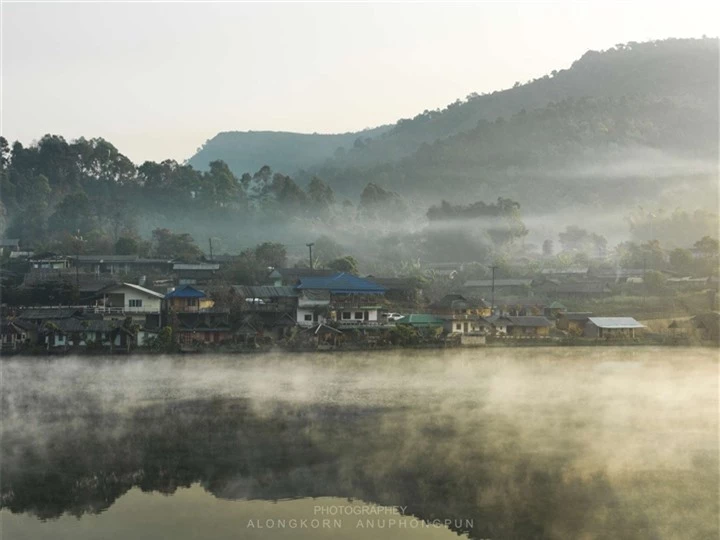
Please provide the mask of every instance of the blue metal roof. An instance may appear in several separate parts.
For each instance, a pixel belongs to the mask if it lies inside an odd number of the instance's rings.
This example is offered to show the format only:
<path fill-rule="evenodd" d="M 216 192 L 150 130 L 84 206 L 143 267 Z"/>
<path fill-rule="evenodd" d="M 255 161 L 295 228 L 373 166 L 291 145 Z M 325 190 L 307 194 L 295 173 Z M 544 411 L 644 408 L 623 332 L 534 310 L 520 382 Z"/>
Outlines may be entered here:
<path fill-rule="evenodd" d="M 193 287 L 189 285 L 184 286 L 176 289 L 166 295 L 165 298 L 203 298 L 207 295 L 202 291 L 198 290 Z"/>
<path fill-rule="evenodd" d="M 312 289 L 319 290 L 328 290 L 333 293 L 348 294 L 356 293 L 375 294 L 383 294 L 387 289 L 370 280 L 347 273 L 339 273 L 329 276 L 319 276 L 301 277 L 295 289 L 304 290 Z"/>

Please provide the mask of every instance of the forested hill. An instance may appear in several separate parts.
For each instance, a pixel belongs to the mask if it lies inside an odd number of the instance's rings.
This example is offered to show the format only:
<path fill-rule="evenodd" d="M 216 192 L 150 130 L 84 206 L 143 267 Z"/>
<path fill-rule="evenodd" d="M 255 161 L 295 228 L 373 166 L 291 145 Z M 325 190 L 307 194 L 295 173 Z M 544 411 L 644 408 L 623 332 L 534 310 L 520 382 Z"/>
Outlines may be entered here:
<path fill-rule="evenodd" d="M 528 111 L 570 98 L 593 97 L 618 97 L 634 95 L 663 98 L 691 99 L 709 105 L 716 105 L 718 93 L 718 38 L 704 38 L 700 39 L 672 39 L 641 43 L 631 42 L 603 52 L 588 51 L 568 69 L 561 69 L 524 84 L 516 83 L 513 88 L 482 95 L 472 94 L 463 101 L 458 100 L 442 110 L 425 111 L 411 119 L 402 119 L 391 129 L 363 143 L 338 151 L 330 166 L 334 168 L 365 167 L 399 160 L 415 152 L 421 145 L 474 129 L 480 120 L 494 121 L 499 117 L 508 118 L 524 109 Z M 313 171 L 321 175 L 323 171 Z"/>
<path fill-rule="evenodd" d="M 690 99 L 681 102 L 671 99 L 635 95 L 630 97 L 570 99 L 528 112 L 522 111 L 507 119 L 480 121 L 474 129 L 431 144 L 424 144 L 415 154 L 400 161 L 369 168 L 323 170 L 322 178 L 338 192 L 354 192 L 371 182 L 425 200 L 435 200 L 439 195 L 454 201 L 502 196 L 518 200 L 524 208 L 536 211 L 559 210 L 590 203 L 602 209 L 647 205 L 693 206 L 717 199 L 718 157 L 718 109 Z"/>
<path fill-rule="evenodd" d="M 210 161 L 223 160 L 235 174 L 240 175 L 245 172 L 259 170 L 262 166 L 272 163 L 275 170 L 287 174 L 292 174 L 299 170 L 321 163 L 330 158 L 339 147 L 352 147 L 355 141 L 375 137 L 390 128 L 388 125 L 357 132 L 338 134 L 308 134 L 270 131 L 222 132 L 206 142 L 188 162 L 197 170 L 208 170 Z"/>

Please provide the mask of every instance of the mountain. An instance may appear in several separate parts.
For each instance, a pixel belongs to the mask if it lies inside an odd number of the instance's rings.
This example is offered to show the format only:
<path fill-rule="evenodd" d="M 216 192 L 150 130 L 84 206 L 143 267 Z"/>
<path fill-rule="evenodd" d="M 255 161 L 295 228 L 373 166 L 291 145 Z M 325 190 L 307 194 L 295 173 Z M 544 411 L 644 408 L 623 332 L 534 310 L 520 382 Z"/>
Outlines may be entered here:
<path fill-rule="evenodd" d="M 607 52 L 588 52 L 569 69 L 513 89 L 451 105 L 443 111 L 424 114 L 399 124 L 368 143 L 309 171 L 323 179 L 338 193 L 355 196 L 370 182 L 425 200 L 441 197 L 459 200 L 510 197 L 531 208 L 539 209 L 578 204 L 630 205 L 643 203 L 694 205 L 716 200 L 718 172 L 718 39 L 672 40 L 620 46 Z"/>
<path fill-rule="evenodd" d="M 631 42 L 603 52 L 588 51 L 568 69 L 556 71 L 525 84 L 516 83 L 513 88 L 482 95 L 472 94 L 464 101 L 458 100 L 441 110 L 425 111 L 411 119 L 401 119 L 392 127 L 371 140 L 339 152 L 328 166 L 334 168 L 371 166 L 398 160 L 415 152 L 421 145 L 474 129 L 480 120 L 493 121 L 500 117 L 508 118 L 524 109 L 528 111 L 570 98 L 593 97 L 617 97 L 639 95 L 682 98 L 688 95 L 707 104 L 716 104 L 718 93 L 718 40 L 709 38 L 697 39 L 673 39 L 641 43 Z"/>
<path fill-rule="evenodd" d="M 275 171 L 286 174 L 292 174 L 299 170 L 321 163 L 333 156 L 333 152 L 339 147 L 352 146 L 356 141 L 378 136 L 391 126 L 383 126 L 356 132 L 338 134 L 308 134 L 270 131 L 222 132 L 206 142 L 187 163 L 199 170 L 208 170 L 210 161 L 221 160 L 228 164 L 231 170 L 238 176 L 245 172 L 253 172 L 259 170 L 262 166 L 270 164 Z"/>

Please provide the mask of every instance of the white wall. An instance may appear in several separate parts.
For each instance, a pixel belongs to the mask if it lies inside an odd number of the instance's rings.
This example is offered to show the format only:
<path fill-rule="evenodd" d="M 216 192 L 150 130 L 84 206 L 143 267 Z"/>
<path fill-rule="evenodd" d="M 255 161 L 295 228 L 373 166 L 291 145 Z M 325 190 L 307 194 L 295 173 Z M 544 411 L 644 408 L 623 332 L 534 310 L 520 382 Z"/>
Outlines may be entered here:
<path fill-rule="evenodd" d="M 313 310 L 310 308 L 298 308 L 297 310 L 296 321 L 298 325 L 310 327 L 318 323 L 325 323 L 326 319 L 322 314 L 318 314 L 318 319 L 316 323 L 313 319 Z M 305 321 L 305 315 L 311 315 L 311 321 Z"/>

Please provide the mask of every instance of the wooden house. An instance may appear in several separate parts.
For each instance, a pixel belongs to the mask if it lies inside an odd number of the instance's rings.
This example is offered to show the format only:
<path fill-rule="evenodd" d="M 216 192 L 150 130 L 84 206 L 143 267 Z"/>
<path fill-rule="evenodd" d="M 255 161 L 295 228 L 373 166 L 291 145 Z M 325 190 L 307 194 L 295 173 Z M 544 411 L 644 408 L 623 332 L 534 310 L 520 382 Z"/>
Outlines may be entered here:
<path fill-rule="evenodd" d="M 613 339 L 632 338 L 636 337 L 637 332 L 646 328 L 646 327 L 631 317 L 590 317 L 585 326 L 584 333 L 584 337 Z"/>

